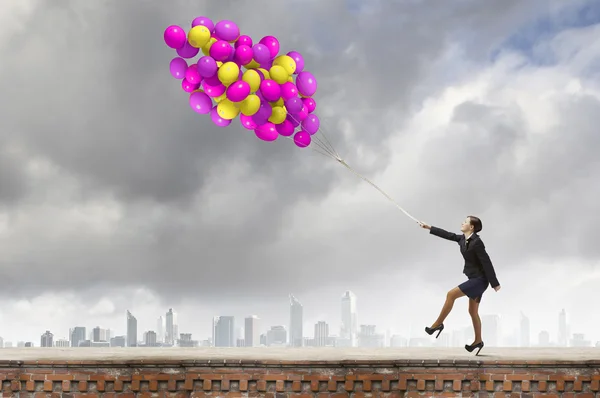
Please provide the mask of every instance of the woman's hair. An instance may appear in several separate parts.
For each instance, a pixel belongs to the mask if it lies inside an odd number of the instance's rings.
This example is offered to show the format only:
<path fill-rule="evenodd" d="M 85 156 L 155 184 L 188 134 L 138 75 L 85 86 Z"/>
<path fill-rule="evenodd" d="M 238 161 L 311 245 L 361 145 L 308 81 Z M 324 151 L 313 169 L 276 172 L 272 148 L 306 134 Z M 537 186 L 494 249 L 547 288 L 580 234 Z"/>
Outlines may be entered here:
<path fill-rule="evenodd" d="M 474 232 L 476 233 L 479 233 L 482 229 L 482 222 L 478 217 L 472 216 L 468 216 L 468 217 L 470 221 L 470 226 L 471 224 L 474 228 Z"/>

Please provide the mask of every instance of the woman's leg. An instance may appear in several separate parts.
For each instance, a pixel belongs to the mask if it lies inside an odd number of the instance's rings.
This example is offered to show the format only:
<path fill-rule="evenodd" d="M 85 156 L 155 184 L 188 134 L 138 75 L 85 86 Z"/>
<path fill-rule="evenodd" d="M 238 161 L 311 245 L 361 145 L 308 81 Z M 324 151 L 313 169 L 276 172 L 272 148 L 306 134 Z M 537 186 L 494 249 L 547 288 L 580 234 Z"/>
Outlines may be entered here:
<path fill-rule="evenodd" d="M 455 300 L 465 295 L 458 287 L 454 287 L 456 288 L 451 289 L 447 294 L 446 300 L 439 316 L 437 320 L 433 323 L 432 328 L 434 328 L 442 324 L 451 311 L 453 307 Z"/>
<path fill-rule="evenodd" d="M 482 326 L 481 324 L 481 320 L 478 313 L 479 304 L 476 300 L 470 299 L 469 302 L 469 313 L 471 317 L 473 325 L 475 338 L 472 345 L 478 344 L 478 343 L 482 342 L 481 330 Z"/>

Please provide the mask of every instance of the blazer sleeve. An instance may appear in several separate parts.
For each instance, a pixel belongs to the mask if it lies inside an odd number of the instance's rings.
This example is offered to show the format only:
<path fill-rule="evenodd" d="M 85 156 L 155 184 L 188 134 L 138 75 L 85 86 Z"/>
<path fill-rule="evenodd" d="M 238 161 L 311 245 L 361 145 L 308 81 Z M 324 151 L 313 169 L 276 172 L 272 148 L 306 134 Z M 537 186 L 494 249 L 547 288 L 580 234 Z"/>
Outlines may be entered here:
<path fill-rule="evenodd" d="M 489 256 L 482 241 L 478 240 L 479 241 L 474 242 L 474 250 L 477 257 L 482 265 L 484 273 L 492 288 L 494 288 L 500 285 L 495 272 L 493 265 Z"/>
<path fill-rule="evenodd" d="M 431 234 L 444 239 L 457 242 L 461 241 L 462 235 L 458 235 L 451 232 L 449 232 L 437 227 L 431 226 L 430 233 Z"/>

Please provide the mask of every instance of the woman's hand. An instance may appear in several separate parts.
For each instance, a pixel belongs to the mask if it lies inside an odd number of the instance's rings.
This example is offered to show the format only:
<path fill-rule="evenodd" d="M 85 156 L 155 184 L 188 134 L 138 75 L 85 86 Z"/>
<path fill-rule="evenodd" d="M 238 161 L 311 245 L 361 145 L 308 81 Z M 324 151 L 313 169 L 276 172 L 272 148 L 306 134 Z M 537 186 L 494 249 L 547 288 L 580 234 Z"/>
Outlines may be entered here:
<path fill-rule="evenodd" d="M 497 293 L 501 288 L 500 284 L 498 287 L 497 285 L 494 289 Z"/>
<path fill-rule="evenodd" d="M 431 228 L 431 226 L 422 222 L 418 222 L 419 226 L 422 228 L 430 230 Z"/>

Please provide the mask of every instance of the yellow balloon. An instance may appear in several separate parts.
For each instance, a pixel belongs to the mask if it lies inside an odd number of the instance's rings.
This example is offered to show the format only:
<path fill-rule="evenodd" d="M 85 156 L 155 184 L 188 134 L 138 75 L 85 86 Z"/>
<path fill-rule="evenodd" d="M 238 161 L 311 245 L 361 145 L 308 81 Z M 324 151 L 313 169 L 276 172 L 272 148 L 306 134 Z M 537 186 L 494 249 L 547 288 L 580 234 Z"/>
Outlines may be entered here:
<path fill-rule="evenodd" d="M 207 56 L 209 55 L 210 47 L 218 40 L 215 38 L 211 37 L 207 43 L 202 47 L 202 51 L 205 56 Z"/>
<path fill-rule="evenodd" d="M 282 107 L 284 106 L 284 102 L 283 98 L 280 98 L 279 100 L 270 103 L 272 107 Z"/>
<path fill-rule="evenodd" d="M 223 62 L 221 61 L 216 61 L 216 63 L 219 69 L 223 64 Z"/>
<path fill-rule="evenodd" d="M 215 102 L 218 103 L 222 102 L 226 97 L 226 93 L 223 94 L 217 97 L 214 97 Z"/>
<path fill-rule="evenodd" d="M 275 124 L 280 124 L 285 120 L 287 115 L 287 111 L 282 107 L 277 106 L 272 108 L 272 114 L 269 118 L 268 121 Z"/>
<path fill-rule="evenodd" d="M 257 92 L 260 86 L 261 80 L 260 76 L 257 71 L 253 70 L 249 70 L 243 73 L 242 80 L 246 82 L 250 85 L 251 91 L 252 92 Z"/>
<path fill-rule="evenodd" d="M 269 72 L 266 69 L 262 68 L 256 68 L 263 73 L 265 79 L 271 79 Z"/>
<path fill-rule="evenodd" d="M 287 80 L 289 82 L 294 83 L 294 79 L 293 76 L 289 76 Z"/>
<path fill-rule="evenodd" d="M 220 117 L 226 120 L 231 120 L 235 118 L 240 112 L 240 110 L 234 103 L 227 99 L 223 99 L 222 101 L 218 103 L 217 108 L 217 112 Z"/>
<path fill-rule="evenodd" d="M 240 70 L 238 65 L 234 62 L 226 62 L 219 67 L 217 74 L 219 79 L 224 85 L 228 85 L 234 82 L 238 79 Z"/>
<path fill-rule="evenodd" d="M 240 104 L 240 109 L 241 113 L 247 116 L 251 116 L 257 113 L 260 107 L 261 103 L 260 98 L 254 94 L 249 94 Z"/>
<path fill-rule="evenodd" d="M 289 75 L 283 66 L 275 65 L 270 68 L 269 72 L 271 79 L 280 84 L 286 83 L 289 76 Z"/>
<path fill-rule="evenodd" d="M 188 36 L 188 41 L 191 46 L 195 48 L 203 48 L 208 43 L 211 38 L 211 33 L 206 26 L 199 25 L 190 29 Z"/>
<path fill-rule="evenodd" d="M 251 61 L 251 62 L 245 65 L 245 68 L 248 69 L 256 69 L 260 67 L 260 65 L 254 60 Z"/>
<path fill-rule="evenodd" d="M 297 65 L 293 58 L 287 55 L 280 55 L 274 60 L 273 65 L 282 66 L 286 71 L 288 75 L 289 75 L 293 74 L 296 70 Z"/>

